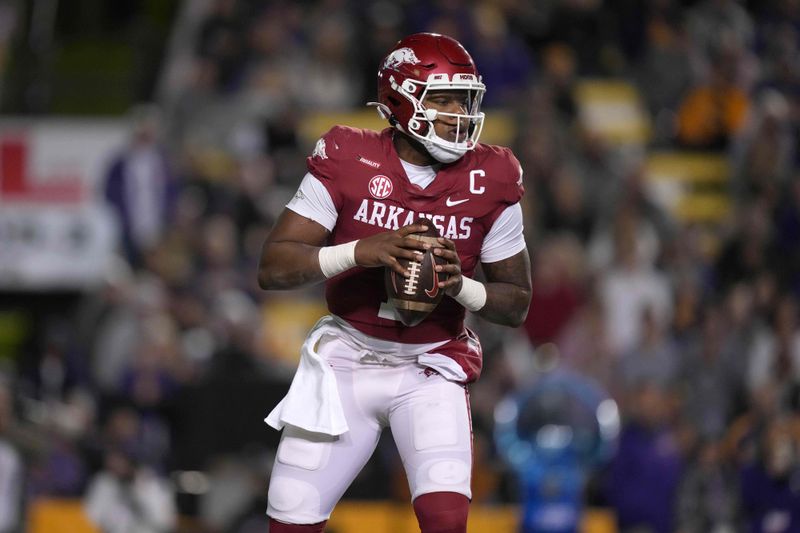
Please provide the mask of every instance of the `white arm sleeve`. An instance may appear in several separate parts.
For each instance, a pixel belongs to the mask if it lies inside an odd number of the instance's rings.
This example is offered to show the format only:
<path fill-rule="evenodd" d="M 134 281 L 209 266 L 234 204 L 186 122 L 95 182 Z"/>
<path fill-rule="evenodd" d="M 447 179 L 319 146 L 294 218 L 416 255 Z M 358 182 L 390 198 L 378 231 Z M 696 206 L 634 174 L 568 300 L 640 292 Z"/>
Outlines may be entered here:
<path fill-rule="evenodd" d="M 286 207 L 300 215 L 310 219 L 320 224 L 330 231 L 332 231 L 337 220 L 338 214 L 334 203 L 328 191 L 318 178 L 309 173 L 306 173 L 297 191 Z"/>
<path fill-rule="evenodd" d="M 491 263 L 506 259 L 525 249 L 526 245 L 523 233 L 523 214 L 520 204 L 516 203 L 506 208 L 494 222 L 492 227 L 484 240 L 481 251 L 481 262 Z"/>

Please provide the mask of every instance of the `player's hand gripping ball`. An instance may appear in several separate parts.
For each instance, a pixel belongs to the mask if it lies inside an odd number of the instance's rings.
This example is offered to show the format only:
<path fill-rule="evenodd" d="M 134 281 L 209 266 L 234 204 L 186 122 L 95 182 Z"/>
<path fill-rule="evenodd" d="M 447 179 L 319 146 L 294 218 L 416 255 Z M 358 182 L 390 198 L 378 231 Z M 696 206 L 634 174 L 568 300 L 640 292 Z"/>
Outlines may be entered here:
<path fill-rule="evenodd" d="M 420 323 L 434 310 L 441 300 L 445 291 L 439 287 L 438 283 L 446 280 L 448 276 L 444 273 L 437 273 L 434 268 L 438 264 L 446 264 L 446 259 L 433 255 L 433 248 L 442 246 L 438 241 L 439 234 L 436 227 L 427 219 L 421 218 L 415 223 L 427 225 L 427 232 L 410 234 L 410 237 L 431 243 L 431 248 L 425 250 L 420 260 L 410 260 L 403 258 L 398 258 L 399 263 L 410 272 L 410 277 L 405 277 L 388 268 L 385 269 L 385 284 L 389 302 L 395 309 L 402 323 L 410 327 Z"/>

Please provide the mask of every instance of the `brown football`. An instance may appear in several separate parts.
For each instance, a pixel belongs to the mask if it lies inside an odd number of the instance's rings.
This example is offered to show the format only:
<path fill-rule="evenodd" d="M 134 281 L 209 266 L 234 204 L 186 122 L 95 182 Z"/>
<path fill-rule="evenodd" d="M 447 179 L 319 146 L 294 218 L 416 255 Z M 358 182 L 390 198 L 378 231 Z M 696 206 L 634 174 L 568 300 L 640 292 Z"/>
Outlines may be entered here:
<path fill-rule="evenodd" d="M 434 310 L 441 300 L 445 292 L 437 284 L 447 279 L 447 274 L 435 272 L 435 264 L 445 264 L 446 260 L 433 254 L 433 247 L 424 252 L 421 261 L 408 260 L 402 258 L 398 259 L 401 265 L 409 271 L 411 275 L 407 278 L 387 267 L 385 271 L 385 286 L 390 305 L 395 309 L 402 323 L 407 326 L 415 326 L 424 320 L 428 314 Z M 426 232 L 413 234 L 409 236 L 430 242 L 434 248 L 441 246 L 436 239 L 439 235 L 437 229 L 430 220 L 422 218 L 417 220 L 415 224 L 425 224 L 429 228 Z"/>

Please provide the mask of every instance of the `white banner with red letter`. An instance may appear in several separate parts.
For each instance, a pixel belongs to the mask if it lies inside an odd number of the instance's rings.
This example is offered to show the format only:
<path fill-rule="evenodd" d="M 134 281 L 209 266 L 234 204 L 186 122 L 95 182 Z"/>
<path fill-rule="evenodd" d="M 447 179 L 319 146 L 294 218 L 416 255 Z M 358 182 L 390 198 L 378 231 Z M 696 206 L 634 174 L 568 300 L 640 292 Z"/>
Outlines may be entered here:
<path fill-rule="evenodd" d="M 105 203 L 102 193 L 103 175 L 113 154 L 122 147 L 126 139 L 126 122 L 118 120 L 69 119 L 44 119 L 40 120 L 0 120 L 0 290 L 82 289 L 95 285 L 102 280 L 117 245 L 116 221 Z"/>

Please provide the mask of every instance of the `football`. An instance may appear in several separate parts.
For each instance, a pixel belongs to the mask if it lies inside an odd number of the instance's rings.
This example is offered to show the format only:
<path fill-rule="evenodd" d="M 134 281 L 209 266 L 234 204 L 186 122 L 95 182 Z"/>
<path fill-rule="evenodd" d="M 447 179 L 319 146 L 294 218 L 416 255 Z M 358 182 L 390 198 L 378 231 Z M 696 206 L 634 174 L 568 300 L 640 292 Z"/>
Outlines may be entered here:
<path fill-rule="evenodd" d="M 437 273 L 434 268 L 438 264 L 445 264 L 446 260 L 433 254 L 433 248 L 441 246 L 436 239 L 440 236 L 435 226 L 428 220 L 423 218 L 416 221 L 417 224 L 425 224 L 428 228 L 427 232 L 412 234 L 410 237 L 429 242 L 433 247 L 425 251 L 420 261 L 398 258 L 399 263 L 411 273 L 408 279 L 389 268 L 385 268 L 385 286 L 390 305 L 395 309 L 399 318 L 404 325 L 411 327 L 416 325 L 423 321 L 428 314 L 434 310 L 441 300 L 444 294 L 443 290 L 439 288 L 438 283 L 447 279 L 447 275 L 443 273 Z"/>

